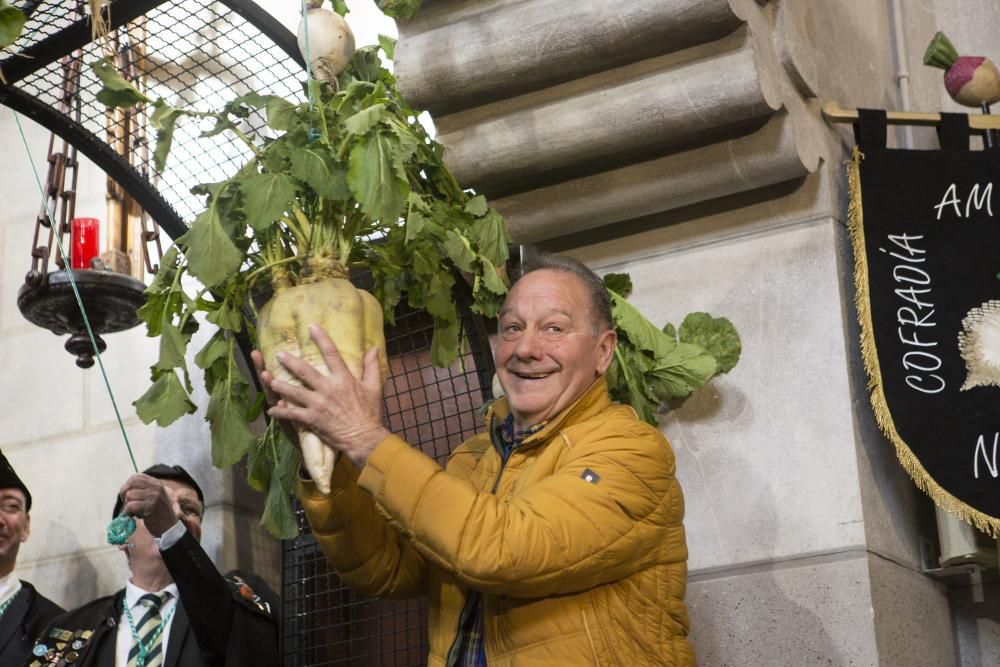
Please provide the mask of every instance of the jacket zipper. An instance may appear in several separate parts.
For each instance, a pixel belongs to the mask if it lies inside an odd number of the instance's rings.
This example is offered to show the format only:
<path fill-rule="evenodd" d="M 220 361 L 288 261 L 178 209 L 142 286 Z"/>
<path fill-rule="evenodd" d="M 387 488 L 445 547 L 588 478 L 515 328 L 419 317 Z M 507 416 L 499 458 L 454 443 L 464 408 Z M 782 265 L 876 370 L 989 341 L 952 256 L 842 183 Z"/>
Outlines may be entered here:
<path fill-rule="evenodd" d="M 456 636 L 447 654 L 446 661 L 446 667 L 457 667 L 457 652 L 459 638 L 463 629 L 468 621 L 469 616 L 472 612 L 472 600 L 479 598 L 480 613 L 482 613 L 482 601 L 480 592 L 475 592 L 466 602 L 460 615 Z M 513 452 L 513 447 L 509 454 L 505 457 L 502 450 L 497 445 L 494 439 L 493 431 L 491 427 L 490 434 L 491 443 L 497 451 L 501 459 L 501 464 L 490 493 L 495 496 L 501 478 L 507 464 Z M 485 640 L 485 621 L 483 626 L 484 642 Z"/>

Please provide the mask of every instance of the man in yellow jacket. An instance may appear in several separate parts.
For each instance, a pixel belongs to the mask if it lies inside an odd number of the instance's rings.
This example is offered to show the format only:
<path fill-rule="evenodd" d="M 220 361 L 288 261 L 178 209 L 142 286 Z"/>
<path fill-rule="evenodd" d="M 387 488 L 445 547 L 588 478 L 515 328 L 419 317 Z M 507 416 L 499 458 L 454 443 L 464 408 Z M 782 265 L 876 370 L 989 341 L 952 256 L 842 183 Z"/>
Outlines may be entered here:
<path fill-rule="evenodd" d="M 361 594 L 386 597 L 430 596 L 430 665 L 510 667 L 521 665 L 694 665 L 684 597 L 687 553 L 682 523 L 683 501 L 671 448 L 662 434 L 639 419 L 631 408 L 611 402 L 605 378 L 616 344 L 607 292 L 598 277 L 575 260 L 547 255 L 524 269 L 500 312 L 495 363 L 504 398 L 490 406 L 486 430 L 454 450 L 445 469 L 385 429 L 381 420 L 382 390 L 377 350 L 367 353 L 361 379 L 353 378 L 330 339 L 315 326 L 311 335 L 324 354 L 331 375 L 325 377 L 291 354 L 278 360 L 304 383 L 301 389 L 261 372 L 262 382 L 283 400 L 269 410 L 272 417 L 304 423 L 339 455 L 326 496 L 310 481 L 302 482 L 299 495 L 318 543 L 343 581 Z"/>

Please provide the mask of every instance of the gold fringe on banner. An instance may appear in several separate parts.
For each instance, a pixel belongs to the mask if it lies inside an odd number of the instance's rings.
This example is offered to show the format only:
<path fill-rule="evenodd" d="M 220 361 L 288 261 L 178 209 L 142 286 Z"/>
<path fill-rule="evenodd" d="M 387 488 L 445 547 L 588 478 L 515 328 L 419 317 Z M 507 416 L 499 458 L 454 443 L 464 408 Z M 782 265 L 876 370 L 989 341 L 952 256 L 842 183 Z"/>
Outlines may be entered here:
<path fill-rule="evenodd" d="M 853 159 L 848 165 L 848 179 L 850 194 L 850 203 L 848 213 L 848 223 L 855 259 L 855 300 L 861 331 L 861 351 L 868 378 L 868 388 L 876 421 L 887 438 L 893 443 L 898 460 L 919 489 L 931 497 L 940 508 L 995 538 L 1000 538 L 1000 519 L 984 513 L 972 507 L 950 494 L 932 478 L 898 433 L 886 401 L 882 384 L 880 366 L 876 351 L 869 295 L 868 271 L 865 244 L 860 176 L 860 165 L 865 156 L 856 145 L 853 154 Z"/>

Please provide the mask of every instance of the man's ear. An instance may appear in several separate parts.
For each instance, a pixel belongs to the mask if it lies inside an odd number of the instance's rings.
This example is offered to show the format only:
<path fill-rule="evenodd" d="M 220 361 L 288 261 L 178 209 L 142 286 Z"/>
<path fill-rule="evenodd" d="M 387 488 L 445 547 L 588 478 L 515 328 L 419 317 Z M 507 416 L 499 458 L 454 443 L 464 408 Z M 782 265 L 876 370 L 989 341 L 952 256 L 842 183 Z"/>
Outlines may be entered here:
<path fill-rule="evenodd" d="M 24 527 L 20 540 L 22 543 L 26 542 L 30 534 L 30 514 L 26 513 Z"/>
<path fill-rule="evenodd" d="M 617 341 L 617 336 L 614 329 L 608 329 L 599 335 L 597 342 L 598 362 L 597 369 L 597 375 L 599 376 L 605 373 L 609 367 L 612 361 Z"/>

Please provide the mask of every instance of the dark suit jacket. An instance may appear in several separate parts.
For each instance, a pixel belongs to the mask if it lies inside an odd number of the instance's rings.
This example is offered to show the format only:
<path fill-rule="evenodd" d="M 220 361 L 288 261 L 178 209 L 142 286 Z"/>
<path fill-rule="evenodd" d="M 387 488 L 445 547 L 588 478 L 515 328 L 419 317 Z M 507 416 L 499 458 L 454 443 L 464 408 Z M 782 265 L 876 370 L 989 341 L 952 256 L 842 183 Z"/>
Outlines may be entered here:
<path fill-rule="evenodd" d="M 278 597 L 263 579 L 247 573 L 232 572 L 223 577 L 194 538 L 186 532 L 179 542 L 161 554 L 179 590 L 179 604 L 174 614 L 163 667 L 274 667 L 278 665 Z M 123 610 L 124 588 L 114 595 L 98 599 L 54 619 L 35 646 L 42 657 L 29 656 L 31 667 L 53 664 L 80 667 L 113 667 L 118 625 Z M 46 661 L 45 652 L 58 657 L 56 661 Z"/>
<path fill-rule="evenodd" d="M 22 586 L 11 604 L 0 618 L 0 667 L 21 667 L 30 654 L 34 642 L 52 619 L 64 612 L 62 608 L 40 594 L 36 590 L 30 583 L 22 581 Z"/>

